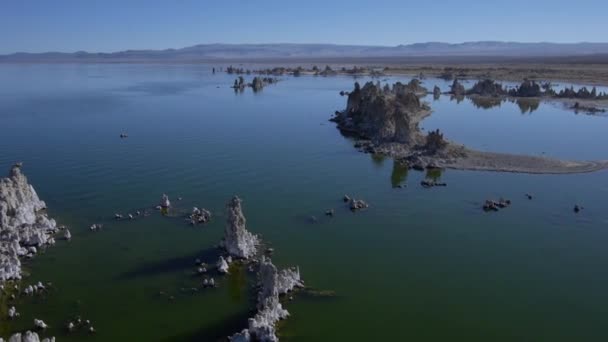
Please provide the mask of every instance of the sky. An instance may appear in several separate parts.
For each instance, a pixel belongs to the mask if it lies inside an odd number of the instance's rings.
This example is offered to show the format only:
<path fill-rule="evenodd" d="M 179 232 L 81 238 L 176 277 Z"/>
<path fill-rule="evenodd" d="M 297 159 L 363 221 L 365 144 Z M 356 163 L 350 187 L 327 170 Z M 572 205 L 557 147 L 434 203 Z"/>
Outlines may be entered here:
<path fill-rule="evenodd" d="M 377 0 L 373 1 L 353 0 L 308 0 L 304 1 L 286 0 L 120 0 L 0 0 L 0 54 L 18 52 L 73 51 L 108 52 L 132 49 L 154 49 L 177 48 L 206 43 L 322 43 L 395 46 L 401 44 L 435 41 L 454 43 L 487 40 L 531 42 L 547 41 L 556 42 L 608 42 L 608 0 L 430 0 Z"/>

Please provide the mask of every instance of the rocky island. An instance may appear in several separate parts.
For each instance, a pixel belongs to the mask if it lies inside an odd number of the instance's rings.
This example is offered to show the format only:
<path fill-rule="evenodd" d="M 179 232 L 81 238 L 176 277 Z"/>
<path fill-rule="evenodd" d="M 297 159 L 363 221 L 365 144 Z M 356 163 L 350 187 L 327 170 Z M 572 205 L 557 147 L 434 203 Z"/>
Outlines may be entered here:
<path fill-rule="evenodd" d="M 430 107 L 421 101 L 419 95 L 411 85 L 406 86 L 398 82 L 391 87 L 377 83 L 368 82 L 362 87 L 356 82 L 354 89 L 348 96 L 346 110 L 338 111 L 330 120 L 337 123 L 337 127 L 343 134 L 354 137 L 359 141 L 354 145 L 365 152 L 388 155 L 414 169 L 438 168 L 529 173 L 576 173 L 597 171 L 608 167 L 608 161 L 567 161 L 542 157 L 477 151 L 447 140 L 438 130 L 423 134 L 419 127 L 419 123 L 432 113 Z M 474 92 L 486 94 L 503 93 L 503 88 L 486 82 L 474 87 Z M 453 95 L 463 96 L 468 93 L 456 79 L 452 87 Z"/>

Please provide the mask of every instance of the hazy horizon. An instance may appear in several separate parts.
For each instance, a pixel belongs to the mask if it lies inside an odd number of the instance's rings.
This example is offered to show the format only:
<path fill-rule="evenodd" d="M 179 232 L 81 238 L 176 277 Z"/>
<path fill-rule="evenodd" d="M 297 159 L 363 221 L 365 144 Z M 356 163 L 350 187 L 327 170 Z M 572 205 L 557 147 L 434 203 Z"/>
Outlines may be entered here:
<path fill-rule="evenodd" d="M 303 3 L 288 3 L 272 0 L 255 3 L 239 0 L 228 3 L 205 3 L 189 0 L 176 3 L 157 1 L 134 1 L 124 2 L 113 0 L 98 3 L 64 0 L 49 2 L 17 1 L 9 0 L 0 5 L 0 54 L 85 51 L 92 52 L 110 52 L 130 50 L 157 50 L 186 47 L 201 44 L 276 44 L 280 43 L 382 46 L 394 46 L 428 42 L 456 43 L 485 41 L 574 43 L 583 42 L 606 42 L 603 34 L 608 28 L 604 18 L 608 4 L 597 0 L 582 0 L 574 5 L 545 0 L 533 2 L 517 0 L 497 4 L 476 0 L 465 0 L 455 4 L 424 3 L 409 1 L 382 0 L 371 3 L 359 0 L 326 2 L 313 0 Z"/>

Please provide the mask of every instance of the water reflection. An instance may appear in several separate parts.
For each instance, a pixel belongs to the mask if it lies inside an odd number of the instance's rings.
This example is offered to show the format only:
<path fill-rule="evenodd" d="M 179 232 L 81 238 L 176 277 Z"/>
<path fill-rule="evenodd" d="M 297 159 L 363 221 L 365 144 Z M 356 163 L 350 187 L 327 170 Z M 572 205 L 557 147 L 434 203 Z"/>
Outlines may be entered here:
<path fill-rule="evenodd" d="M 374 153 L 370 154 L 372 161 L 375 165 L 379 167 L 383 166 L 386 156 L 382 154 L 381 154 Z"/>
<path fill-rule="evenodd" d="M 463 95 L 453 95 L 450 97 L 450 101 L 454 101 L 455 100 L 457 104 L 460 104 L 465 98 L 465 96 Z"/>
<path fill-rule="evenodd" d="M 392 187 L 397 187 L 402 184 L 406 182 L 408 174 L 409 169 L 407 166 L 400 163 L 394 160 L 393 161 L 393 167 L 391 175 L 391 183 Z"/>
<path fill-rule="evenodd" d="M 425 178 L 428 180 L 431 180 L 435 182 L 439 182 L 440 181 L 442 176 L 443 170 L 439 168 L 430 168 L 426 170 L 426 174 Z"/>
<path fill-rule="evenodd" d="M 482 97 L 472 96 L 474 97 L 470 97 L 471 102 L 473 103 L 476 108 L 486 109 L 490 109 L 496 107 L 500 107 L 502 103 L 503 100 L 501 98 L 489 97 Z"/>
<path fill-rule="evenodd" d="M 233 264 L 230 270 L 230 273 L 228 277 L 229 282 L 228 283 L 229 292 L 231 298 L 238 301 L 247 295 L 247 288 L 248 280 L 246 270 L 244 265 Z"/>
<path fill-rule="evenodd" d="M 535 111 L 539 108 L 540 104 L 540 100 L 539 99 L 529 98 L 520 98 L 515 101 L 518 106 L 519 107 L 522 114 L 531 113 Z"/>

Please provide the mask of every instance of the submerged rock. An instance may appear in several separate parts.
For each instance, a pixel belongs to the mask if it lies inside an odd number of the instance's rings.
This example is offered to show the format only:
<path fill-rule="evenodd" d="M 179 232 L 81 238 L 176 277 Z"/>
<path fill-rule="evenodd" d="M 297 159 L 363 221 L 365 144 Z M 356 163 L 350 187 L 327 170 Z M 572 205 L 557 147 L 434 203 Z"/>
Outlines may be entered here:
<path fill-rule="evenodd" d="M 200 224 L 204 224 L 209 222 L 212 214 L 209 210 L 203 208 L 201 209 L 194 207 L 190 216 L 190 221 L 192 225 Z"/>
<path fill-rule="evenodd" d="M 38 250 L 34 248 L 55 244 L 53 234 L 58 231 L 55 220 L 48 218 L 45 210 L 47 205 L 40 200 L 32 185 L 28 183 L 27 178 L 21 173 L 21 164 L 16 164 L 11 169 L 8 177 L 0 179 L 0 283 L 10 279 L 21 279 L 21 265 L 19 257 L 35 254 Z M 32 250 L 27 247 L 34 247 Z"/>
<path fill-rule="evenodd" d="M 366 202 L 362 200 L 352 199 L 349 204 L 350 209 L 353 211 L 355 211 L 368 208 L 369 206 Z"/>
<path fill-rule="evenodd" d="M 257 254 L 257 247 L 259 244 L 259 240 L 257 236 L 249 232 L 246 228 L 246 219 L 242 211 L 241 205 L 242 201 L 238 196 L 234 196 L 226 205 L 227 215 L 227 221 L 225 229 L 225 235 L 222 242 L 223 246 L 230 256 L 245 259 L 249 259 Z"/>

